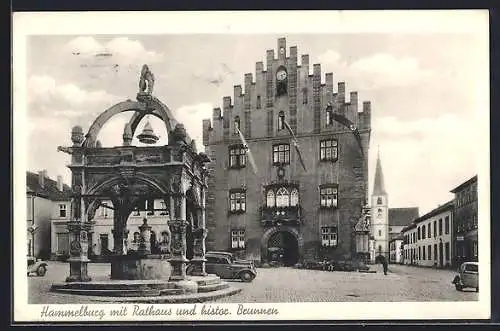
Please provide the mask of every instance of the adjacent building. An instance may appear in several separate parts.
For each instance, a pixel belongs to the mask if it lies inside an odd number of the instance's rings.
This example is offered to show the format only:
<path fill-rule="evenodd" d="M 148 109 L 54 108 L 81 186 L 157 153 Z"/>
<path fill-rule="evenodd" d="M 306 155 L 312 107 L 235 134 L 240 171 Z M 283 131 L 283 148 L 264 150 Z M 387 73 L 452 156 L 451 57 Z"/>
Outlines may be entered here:
<path fill-rule="evenodd" d="M 130 215 L 127 221 L 127 227 L 128 231 L 127 236 L 124 241 L 125 251 L 136 250 L 139 248 L 140 233 L 139 226 L 143 225 L 143 221 L 146 217 L 148 223 L 151 227 L 151 250 L 153 254 L 160 253 L 162 249 L 162 245 L 167 243 L 170 231 L 164 219 L 170 216 L 163 200 L 150 200 L 145 200 L 138 205 Z M 95 212 L 94 220 L 95 224 L 93 230 L 88 235 L 89 247 L 88 255 L 91 260 L 96 261 L 104 261 L 113 253 L 114 247 L 113 225 L 114 215 L 112 202 L 103 200 Z M 70 241 L 67 223 L 69 220 L 69 214 L 62 217 L 55 216 L 52 220 L 51 233 L 51 258 L 54 260 L 66 260 L 69 256 L 69 245 Z"/>
<path fill-rule="evenodd" d="M 44 170 L 38 173 L 26 172 L 26 179 L 27 215 L 26 221 L 27 235 L 27 255 L 43 259 L 50 259 L 51 245 L 51 222 L 56 219 L 65 220 L 69 220 L 71 191 L 69 186 L 63 184 L 61 176 L 57 176 L 57 180 L 52 180 L 47 176 L 47 172 Z"/>
<path fill-rule="evenodd" d="M 404 235 L 400 234 L 392 237 L 389 242 L 390 255 L 389 262 L 391 263 L 400 264 L 398 263 L 403 263 L 404 259 L 403 252 L 403 236 Z"/>
<path fill-rule="evenodd" d="M 454 202 L 450 201 L 414 220 L 413 223 L 403 229 L 402 233 L 403 239 L 403 245 L 404 263 L 412 265 L 443 268 L 448 268 L 452 266 L 454 253 L 452 232 L 454 220 Z"/>
<path fill-rule="evenodd" d="M 389 208 L 389 203 L 388 194 L 385 188 L 384 178 L 380 154 L 378 152 L 375 173 L 371 205 L 371 238 L 372 242 L 371 261 L 376 262 L 378 261 L 377 257 L 383 256 L 390 261 L 392 261 L 391 244 L 391 240 L 399 236 L 403 228 L 419 216 L 419 211 L 418 207 L 393 208 Z"/>
<path fill-rule="evenodd" d="M 453 230 L 454 233 L 456 257 L 453 265 L 457 266 L 466 261 L 478 261 L 478 223 L 477 174 L 450 191 L 456 195 L 453 202 L 455 219 Z"/>
<path fill-rule="evenodd" d="M 287 49 L 285 38 L 279 38 L 277 45 L 277 55 L 274 49 L 267 50 L 266 62 L 256 62 L 255 76 L 251 73 L 244 74 L 244 86 L 234 85 L 234 97 L 223 97 L 223 108 L 214 108 L 212 118 L 203 121 L 203 144 L 212 162 L 208 165 L 210 180 L 207 198 L 207 215 L 206 226 L 209 231 L 206 243 L 208 250 L 229 250 L 242 257 L 265 263 L 279 258 L 284 265 L 291 265 L 300 260 L 325 258 L 340 259 L 356 257 L 358 247 L 368 250 L 368 245 L 356 245 L 355 228 L 363 214 L 363 207 L 367 206 L 368 154 L 371 125 L 371 106 L 369 101 L 358 104 L 358 92 L 347 93 L 345 82 L 339 82 L 334 89 L 333 73 L 322 75 L 321 64 L 310 65 L 308 55 L 299 56 L 296 45 Z M 337 115 L 347 120 L 344 124 L 335 120 Z M 297 146 L 288 129 L 287 124 L 296 138 Z M 240 139 L 239 130 L 245 139 Z"/>

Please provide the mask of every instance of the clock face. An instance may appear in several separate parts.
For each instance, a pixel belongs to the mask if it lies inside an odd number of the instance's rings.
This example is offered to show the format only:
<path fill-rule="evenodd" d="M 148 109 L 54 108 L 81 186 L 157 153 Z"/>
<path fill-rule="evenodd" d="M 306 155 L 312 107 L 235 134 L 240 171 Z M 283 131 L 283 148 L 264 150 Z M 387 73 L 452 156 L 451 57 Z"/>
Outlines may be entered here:
<path fill-rule="evenodd" d="M 276 75 L 276 77 L 278 81 L 282 81 L 286 79 L 287 77 L 287 72 L 284 70 L 279 70 Z"/>

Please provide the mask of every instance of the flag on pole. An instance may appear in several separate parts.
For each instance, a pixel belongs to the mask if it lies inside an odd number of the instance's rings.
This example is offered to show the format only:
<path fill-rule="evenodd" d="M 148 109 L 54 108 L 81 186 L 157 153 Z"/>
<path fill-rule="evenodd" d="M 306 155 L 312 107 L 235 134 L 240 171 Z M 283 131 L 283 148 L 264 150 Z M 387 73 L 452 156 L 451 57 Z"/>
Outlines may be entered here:
<path fill-rule="evenodd" d="M 247 142 L 243 135 L 239 129 L 240 128 L 236 128 L 238 132 L 241 142 L 245 149 L 248 156 L 248 159 L 252 168 L 253 172 L 257 175 L 258 170 L 256 165 L 255 160 L 253 157 L 253 155 L 250 150 Z"/>
<path fill-rule="evenodd" d="M 307 172 L 306 167 L 305 165 L 300 151 L 298 142 L 295 135 L 293 131 L 286 120 L 282 123 L 284 123 L 284 125 L 289 132 L 292 137 L 292 142 L 295 147 L 299 160 L 305 172 Z"/>
<path fill-rule="evenodd" d="M 326 110 L 330 112 L 330 116 L 331 120 L 337 121 L 346 127 L 349 128 L 354 135 L 362 152 L 363 152 L 363 148 L 358 128 L 354 125 L 355 124 L 343 115 L 333 112 L 332 106 L 329 102 Z"/>

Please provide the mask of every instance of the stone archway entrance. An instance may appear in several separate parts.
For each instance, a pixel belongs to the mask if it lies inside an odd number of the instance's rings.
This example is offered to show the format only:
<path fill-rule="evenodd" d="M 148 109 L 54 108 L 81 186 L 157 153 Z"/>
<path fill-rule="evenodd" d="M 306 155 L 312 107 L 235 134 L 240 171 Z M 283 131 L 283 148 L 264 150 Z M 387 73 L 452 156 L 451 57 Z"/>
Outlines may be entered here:
<path fill-rule="evenodd" d="M 297 229 L 290 227 L 275 227 L 267 230 L 262 237 L 261 250 L 261 257 L 262 261 L 271 264 L 281 266 L 293 266 L 300 260 L 303 248 L 303 240 Z"/>

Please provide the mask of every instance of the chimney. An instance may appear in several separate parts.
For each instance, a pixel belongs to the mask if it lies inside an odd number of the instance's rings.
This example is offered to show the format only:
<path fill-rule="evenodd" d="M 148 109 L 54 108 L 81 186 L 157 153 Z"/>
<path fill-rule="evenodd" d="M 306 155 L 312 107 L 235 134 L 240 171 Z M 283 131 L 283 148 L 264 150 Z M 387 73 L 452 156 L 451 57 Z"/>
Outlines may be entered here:
<path fill-rule="evenodd" d="M 40 187 L 42 187 L 43 189 L 45 182 L 45 178 L 47 175 L 47 171 L 45 170 L 41 170 L 43 171 L 39 171 L 38 175 L 38 179 Z"/>
<path fill-rule="evenodd" d="M 62 192 L 63 190 L 63 181 L 62 176 L 58 175 L 57 178 L 57 189 Z"/>

